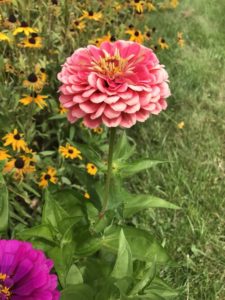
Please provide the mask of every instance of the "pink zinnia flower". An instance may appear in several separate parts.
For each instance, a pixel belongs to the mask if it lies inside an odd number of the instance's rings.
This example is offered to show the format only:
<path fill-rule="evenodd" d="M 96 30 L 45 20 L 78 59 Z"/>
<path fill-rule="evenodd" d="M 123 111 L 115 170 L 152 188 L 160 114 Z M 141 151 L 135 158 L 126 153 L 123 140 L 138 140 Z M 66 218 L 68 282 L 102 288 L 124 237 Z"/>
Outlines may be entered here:
<path fill-rule="evenodd" d="M 79 118 L 83 118 L 86 126 L 92 128 L 98 127 L 102 123 L 109 127 L 115 127 L 119 126 L 128 128 L 134 125 L 137 121 L 144 122 L 151 114 L 156 115 L 167 107 L 166 99 L 170 94 L 168 83 L 168 75 L 167 73 L 152 50 L 144 46 L 134 42 L 120 40 L 113 43 L 107 42 L 102 43 L 100 48 L 93 46 L 78 49 L 68 58 L 63 66 L 62 71 L 58 74 L 58 78 L 62 83 L 60 90 L 60 101 L 63 107 L 68 109 L 68 120 L 72 123 L 76 122 Z"/>
<path fill-rule="evenodd" d="M 42 251 L 33 249 L 30 243 L 13 240 L 0 240 L 0 300 L 59 300 L 60 295 L 56 288 L 57 288 L 57 279 L 56 275 L 49 274 L 54 264 L 51 260 L 47 259 Z"/>

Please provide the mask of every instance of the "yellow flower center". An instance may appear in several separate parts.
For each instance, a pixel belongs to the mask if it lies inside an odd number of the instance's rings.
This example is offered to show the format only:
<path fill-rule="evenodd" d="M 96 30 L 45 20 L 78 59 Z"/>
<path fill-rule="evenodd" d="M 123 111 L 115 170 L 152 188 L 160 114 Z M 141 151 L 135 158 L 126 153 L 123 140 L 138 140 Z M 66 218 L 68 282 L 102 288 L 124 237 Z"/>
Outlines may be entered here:
<path fill-rule="evenodd" d="M 109 77 L 111 79 L 113 79 L 118 76 L 122 75 L 125 71 L 125 70 L 127 63 L 127 59 L 123 59 L 120 55 L 118 50 L 116 50 L 114 55 L 112 56 L 107 53 L 106 51 L 105 56 L 105 57 L 100 59 L 98 62 L 94 62 L 93 70 L 98 72 Z"/>
<path fill-rule="evenodd" d="M 5 281 L 7 277 L 7 275 L 5 274 L 0 273 L 0 281 Z"/>
<path fill-rule="evenodd" d="M 8 288 L 8 287 L 4 285 L 4 281 L 6 280 L 8 276 L 6 274 L 0 273 L 0 299 L 2 294 L 4 296 L 3 299 L 10 300 L 11 296 L 10 288 Z"/>

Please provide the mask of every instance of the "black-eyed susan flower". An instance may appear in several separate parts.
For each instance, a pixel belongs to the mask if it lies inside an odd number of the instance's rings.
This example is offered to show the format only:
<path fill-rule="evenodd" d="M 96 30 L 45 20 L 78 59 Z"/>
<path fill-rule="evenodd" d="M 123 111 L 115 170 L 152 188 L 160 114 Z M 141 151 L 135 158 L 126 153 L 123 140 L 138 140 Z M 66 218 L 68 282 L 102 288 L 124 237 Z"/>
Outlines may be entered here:
<path fill-rule="evenodd" d="M 24 156 L 19 156 L 19 157 L 9 160 L 5 165 L 3 171 L 3 173 L 8 173 L 12 172 L 14 176 L 14 178 L 19 179 L 23 178 L 25 176 L 23 175 L 34 173 L 36 169 L 35 168 L 35 159 L 33 158 L 28 157 Z"/>
<path fill-rule="evenodd" d="M 47 107 L 47 104 L 45 100 L 46 98 L 47 100 L 48 96 L 42 95 L 40 95 L 35 92 L 34 92 L 29 95 L 23 95 L 23 98 L 20 99 L 19 102 L 26 106 L 32 103 L 35 103 L 40 109 L 44 109 L 44 107 Z"/>
<path fill-rule="evenodd" d="M 83 15 L 79 18 L 80 20 L 85 19 L 97 21 L 101 20 L 103 16 L 101 12 L 95 12 L 91 10 L 88 11 L 84 10 L 83 11 Z"/>
<path fill-rule="evenodd" d="M 104 42 L 108 41 L 106 42 L 112 42 L 116 41 L 116 37 L 109 32 L 108 31 L 107 35 L 105 35 L 101 37 L 101 43 Z"/>
<path fill-rule="evenodd" d="M 63 115 L 68 112 L 68 109 L 64 108 L 60 103 L 59 112 L 60 113 L 58 114 Z"/>
<path fill-rule="evenodd" d="M 42 172 L 41 174 L 41 178 L 39 184 L 40 187 L 43 188 L 47 187 L 50 182 L 54 184 L 56 184 L 58 180 L 57 175 L 56 169 L 52 167 L 48 166 L 50 167 L 48 167 L 46 172 Z"/>
<path fill-rule="evenodd" d="M 3 41 L 10 42 L 10 38 L 5 34 L 6 33 L 0 32 L 0 41 Z"/>
<path fill-rule="evenodd" d="M 142 44 L 144 40 L 145 36 L 140 32 L 142 31 L 132 28 L 131 30 L 130 28 L 124 32 L 130 35 L 130 36 L 129 40 L 135 42 Z"/>
<path fill-rule="evenodd" d="M 177 128 L 182 129 L 183 129 L 185 125 L 184 121 L 182 121 L 177 124 Z"/>
<path fill-rule="evenodd" d="M 81 161 L 82 159 L 81 152 L 75 147 L 71 145 L 68 142 L 64 148 L 64 146 L 60 146 L 59 148 L 59 152 L 63 157 L 72 159 L 79 158 Z"/>
<path fill-rule="evenodd" d="M 154 11 L 156 11 L 156 7 L 151 0 L 147 2 L 146 6 L 149 12 Z"/>
<path fill-rule="evenodd" d="M 92 163 L 88 163 L 86 166 L 87 173 L 93 176 L 97 173 L 98 170 L 96 166 Z"/>
<path fill-rule="evenodd" d="M 121 11 L 122 7 L 122 4 L 117 1 L 113 1 L 113 8 L 117 11 Z"/>
<path fill-rule="evenodd" d="M 5 160 L 6 160 L 11 157 L 7 152 L 9 151 L 5 149 L 0 149 L 0 161 Z"/>
<path fill-rule="evenodd" d="M 18 35 L 19 33 L 23 33 L 27 36 L 28 36 L 32 33 L 34 33 L 38 32 L 38 30 L 33 28 L 29 27 L 27 22 L 23 21 L 22 21 L 19 27 L 18 27 L 13 31 L 13 35 Z"/>
<path fill-rule="evenodd" d="M 16 74 L 16 69 L 8 62 L 7 61 L 4 65 L 4 69 L 6 73 Z"/>
<path fill-rule="evenodd" d="M 105 35 L 101 37 L 93 39 L 89 41 L 90 44 L 94 44 L 95 46 L 100 47 L 101 43 L 106 42 L 114 42 L 116 39 L 114 35 L 111 35 L 110 31 L 109 33 L 108 31 L 107 35 Z"/>
<path fill-rule="evenodd" d="M 85 29 L 86 25 L 84 21 L 78 20 L 73 20 L 71 24 L 71 28 L 74 29 L 78 29 L 76 30 L 83 31 Z"/>
<path fill-rule="evenodd" d="M 32 157 L 37 153 L 32 150 L 34 149 L 32 149 L 27 146 L 26 147 L 24 151 L 24 152 Z"/>
<path fill-rule="evenodd" d="M 183 38 L 183 33 L 182 32 L 178 32 L 177 37 L 177 42 L 180 48 L 181 46 L 181 48 L 184 47 L 185 42 Z"/>
<path fill-rule="evenodd" d="M 100 47 L 100 46 L 102 42 L 101 38 L 94 38 L 96 39 L 89 40 L 89 44 L 95 45 L 96 47 Z"/>
<path fill-rule="evenodd" d="M 36 64 L 35 67 L 35 73 L 42 82 L 44 85 L 47 81 L 47 76 L 46 69 L 38 64 Z"/>
<path fill-rule="evenodd" d="M 3 25 L 4 28 L 12 29 L 16 27 L 19 23 L 15 15 L 14 14 L 10 14 L 8 18 L 4 20 Z"/>
<path fill-rule="evenodd" d="M 101 127 L 97 127 L 93 129 L 93 132 L 98 134 L 102 134 L 103 132 L 103 128 Z"/>
<path fill-rule="evenodd" d="M 150 40 L 152 36 L 152 34 L 150 30 L 149 29 L 146 33 L 145 31 L 145 38 L 146 40 Z"/>
<path fill-rule="evenodd" d="M 14 151 L 18 151 L 23 150 L 24 152 L 27 146 L 27 143 L 25 142 L 23 138 L 23 134 L 19 133 L 17 129 L 14 129 L 14 131 L 5 135 L 2 139 L 5 140 L 4 146 L 8 146 L 11 145 Z"/>
<path fill-rule="evenodd" d="M 23 81 L 23 86 L 27 88 L 29 88 L 37 92 L 42 90 L 42 89 L 44 85 L 44 83 L 38 75 L 34 73 L 30 73 L 27 77 L 28 78 Z"/>
<path fill-rule="evenodd" d="M 171 0 L 170 3 L 171 8 L 175 9 L 179 4 L 179 0 Z"/>
<path fill-rule="evenodd" d="M 43 47 L 42 40 L 42 38 L 37 35 L 38 34 L 34 33 L 29 37 L 27 37 L 22 40 L 18 45 L 19 46 L 25 48 L 38 48 L 38 49 Z"/>
<path fill-rule="evenodd" d="M 143 13 L 144 11 L 144 7 L 145 1 L 139 0 L 134 0 L 130 2 L 131 6 L 139 13 Z"/>
<path fill-rule="evenodd" d="M 164 38 L 160 37 L 158 40 L 158 43 L 162 50 L 163 49 L 168 49 L 169 47 L 169 46 Z"/>
<path fill-rule="evenodd" d="M 90 194 L 87 192 L 84 193 L 84 198 L 86 199 L 90 199 Z"/>
<path fill-rule="evenodd" d="M 57 0 L 51 0 L 51 4 L 50 7 L 49 7 L 52 13 L 55 17 L 58 17 L 59 16 L 61 12 L 61 8 L 59 4 L 59 1 Z"/>

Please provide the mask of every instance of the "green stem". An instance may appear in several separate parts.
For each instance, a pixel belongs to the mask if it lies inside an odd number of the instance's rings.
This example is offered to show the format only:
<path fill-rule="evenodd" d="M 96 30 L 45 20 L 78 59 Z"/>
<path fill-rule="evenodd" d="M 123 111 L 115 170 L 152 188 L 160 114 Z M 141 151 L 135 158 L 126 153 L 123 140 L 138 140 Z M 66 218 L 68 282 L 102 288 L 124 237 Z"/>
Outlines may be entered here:
<path fill-rule="evenodd" d="M 110 128 L 109 133 L 109 143 L 108 162 L 108 168 L 106 176 L 105 188 L 105 192 L 103 201 L 103 205 L 102 210 L 100 214 L 100 218 L 103 217 L 107 209 L 109 198 L 110 183 L 111 179 L 112 172 L 113 154 L 113 149 L 115 140 L 116 128 Z"/>

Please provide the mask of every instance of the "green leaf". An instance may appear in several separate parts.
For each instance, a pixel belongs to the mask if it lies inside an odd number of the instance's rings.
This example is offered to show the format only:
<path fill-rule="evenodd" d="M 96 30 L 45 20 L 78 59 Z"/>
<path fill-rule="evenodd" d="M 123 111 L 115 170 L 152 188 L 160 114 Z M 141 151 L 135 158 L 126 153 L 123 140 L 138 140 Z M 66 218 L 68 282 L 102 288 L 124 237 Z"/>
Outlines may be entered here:
<path fill-rule="evenodd" d="M 48 190 L 47 191 L 46 189 L 44 199 L 45 197 L 45 202 L 42 215 L 42 224 L 50 224 L 53 228 L 57 228 L 58 227 L 58 223 L 64 219 L 69 217 L 69 216 L 65 210 L 53 199 L 53 197 Z"/>
<path fill-rule="evenodd" d="M 119 161 L 126 160 L 130 157 L 131 157 L 135 150 L 135 145 L 132 145 L 132 147 L 129 143 L 128 138 L 125 131 L 124 130 L 118 139 L 116 144 L 114 148 L 114 151 L 113 158 L 116 162 L 117 160 Z"/>
<path fill-rule="evenodd" d="M 131 277 L 133 273 L 133 266 L 132 255 L 130 247 L 125 237 L 123 230 L 121 228 L 119 239 L 119 245 L 118 250 L 117 259 L 112 272 L 111 275 L 113 277 L 117 279 L 119 279 L 127 277 Z"/>
<path fill-rule="evenodd" d="M 56 270 L 60 283 L 63 286 L 61 287 L 65 287 L 66 285 L 66 280 L 70 269 L 72 264 L 74 250 L 72 244 L 68 244 L 62 248 L 60 247 L 56 247 L 52 248 L 48 251 L 48 255 L 54 262 L 54 266 Z"/>
<path fill-rule="evenodd" d="M 117 178 L 113 177 L 115 178 L 111 178 L 109 193 L 109 200 L 107 209 L 109 210 L 113 210 L 117 208 L 123 204 L 124 197 L 122 196 L 123 190 L 121 185 L 121 181 Z M 104 194 L 105 189 L 104 185 L 100 182 L 97 184 L 96 185 L 96 190 L 99 197 L 101 201 L 102 204 L 104 200 L 103 198 L 105 193 Z"/>
<path fill-rule="evenodd" d="M 78 284 L 80 285 L 72 285 L 68 287 L 62 291 L 60 300 L 93 300 L 94 298 L 92 290 L 88 285 L 82 284 Z"/>
<path fill-rule="evenodd" d="M 62 189 L 53 194 L 52 197 L 67 213 L 70 217 L 73 216 L 82 216 L 84 215 L 82 209 L 81 210 L 80 200 L 79 200 L 75 189 L 71 189 L 67 188 L 66 189 Z"/>
<path fill-rule="evenodd" d="M 66 283 L 67 287 L 69 285 L 74 285 L 83 283 L 83 278 L 81 273 L 77 266 L 74 263 L 70 268 L 67 274 L 66 279 Z"/>
<path fill-rule="evenodd" d="M 9 205 L 8 192 L 1 170 L 1 166 L 0 169 L 0 233 L 6 232 L 8 227 L 9 217 Z"/>
<path fill-rule="evenodd" d="M 149 232 L 144 230 L 133 227 L 125 226 L 123 230 L 132 253 L 133 259 L 137 259 L 141 261 L 151 262 L 155 261 L 161 264 L 166 263 L 169 259 L 169 257 L 165 250 L 149 233 Z M 117 253 L 119 246 L 119 238 L 121 227 L 119 226 L 111 226 L 105 229 L 105 233 L 102 239 L 102 246 L 115 253 Z"/>
<path fill-rule="evenodd" d="M 156 265 L 153 261 L 151 267 L 147 269 L 142 276 L 142 278 L 138 281 L 137 285 L 136 283 L 135 285 L 130 293 L 131 295 L 135 295 L 142 291 L 146 286 L 147 285 L 151 283 L 154 278 L 156 274 Z"/>
<path fill-rule="evenodd" d="M 42 238 L 52 242 L 55 243 L 55 239 L 49 226 L 47 225 L 40 225 L 27 229 L 19 233 L 17 233 L 17 236 L 21 239 L 27 239 L 38 238 Z"/>
<path fill-rule="evenodd" d="M 145 289 L 145 293 L 148 295 L 151 294 L 155 294 L 153 295 L 162 297 L 162 299 L 172 299 L 172 300 L 179 295 L 179 292 L 175 289 L 171 287 L 161 279 L 159 278 L 155 278 L 147 289 Z M 154 298 L 157 299 L 159 298 Z"/>
<path fill-rule="evenodd" d="M 114 282 L 115 281 L 111 278 L 104 279 L 104 284 L 101 285 L 98 289 L 98 291 L 95 297 L 95 300 L 116 300 L 120 299 L 120 293 L 117 287 L 115 286 Z"/>
<path fill-rule="evenodd" d="M 38 197 L 40 197 L 40 194 L 34 189 L 29 185 L 24 182 L 21 182 L 20 185 L 24 190 L 28 190 L 27 191 L 32 193 Z"/>
<path fill-rule="evenodd" d="M 100 250 L 100 249 L 102 245 L 101 240 L 102 239 L 96 236 L 92 236 L 88 229 L 84 228 L 82 228 L 76 232 L 75 239 L 75 255 L 77 258 L 82 257 L 89 256 Z"/>
<path fill-rule="evenodd" d="M 134 162 L 128 163 L 122 163 L 118 164 L 118 171 L 121 177 L 126 178 L 132 176 L 137 173 L 144 170 L 151 168 L 161 163 L 163 163 L 163 161 L 155 161 L 147 159 L 143 159 L 145 160 L 139 160 Z"/>
<path fill-rule="evenodd" d="M 125 218 L 130 217 L 136 213 L 142 210 L 150 208 L 163 208 L 176 209 L 180 209 L 179 207 L 167 201 L 157 197 L 150 195 L 134 195 L 127 193 L 127 195 L 125 195 L 124 203 L 124 207 L 123 214 Z"/>

